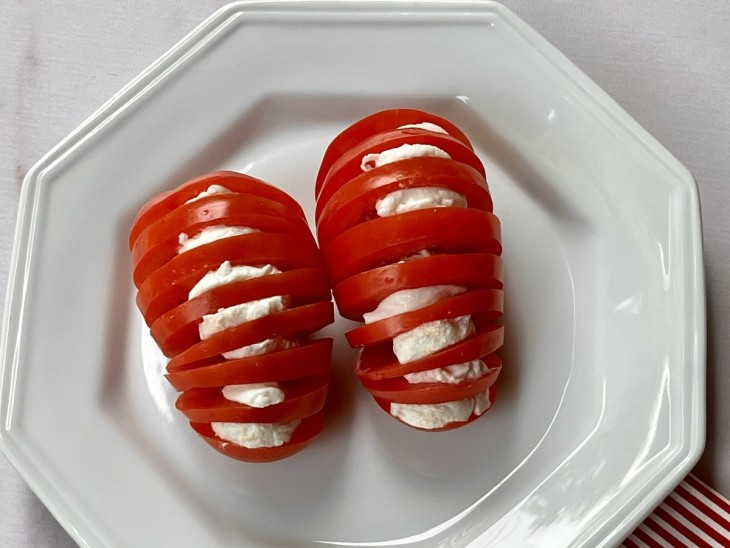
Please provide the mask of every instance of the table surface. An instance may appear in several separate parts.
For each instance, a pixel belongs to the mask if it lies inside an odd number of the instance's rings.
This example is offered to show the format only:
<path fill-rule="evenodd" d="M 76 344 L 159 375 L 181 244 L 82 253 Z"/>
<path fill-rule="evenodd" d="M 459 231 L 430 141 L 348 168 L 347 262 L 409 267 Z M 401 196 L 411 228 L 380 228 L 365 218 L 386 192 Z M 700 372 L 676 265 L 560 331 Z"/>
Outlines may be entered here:
<path fill-rule="evenodd" d="M 720 335 L 730 332 L 730 289 L 724 281 L 730 268 L 730 77 L 730 32 L 730 2 L 719 0 L 633 2 L 629 0 L 602 1 L 558 0 L 551 2 L 504 0 L 505 4 L 550 41 L 587 74 L 690 169 L 698 183 L 702 207 L 707 290 L 708 348 L 707 375 L 708 414 L 706 451 L 693 473 L 726 496 L 730 496 L 730 402 L 720 395 L 730 391 L 730 337 Z M 6 287 L 20 186 L 28 169 L 95 109 L 224 2 L 212 0 L 103 2 L 96 0 L 81 2 L 28 0 L 24 2 L 3 2 L 0 6 L 0 208 L 0 289 Z M 0 546 L 41 548 L 76 545 L 26 486 L 5 457 L 0 455 Z M 0 291 L 0 306 L 4 304 L 4 292 Z"/>

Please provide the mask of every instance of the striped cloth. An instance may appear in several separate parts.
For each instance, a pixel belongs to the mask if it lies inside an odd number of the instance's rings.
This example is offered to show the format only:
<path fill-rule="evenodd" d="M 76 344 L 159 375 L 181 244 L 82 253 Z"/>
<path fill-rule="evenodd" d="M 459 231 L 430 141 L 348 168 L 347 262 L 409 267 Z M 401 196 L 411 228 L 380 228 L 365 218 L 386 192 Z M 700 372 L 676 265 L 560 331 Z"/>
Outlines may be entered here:
<path fill-rule="evenodd" d="M 690 474 L 623 543 L 624 548 L 704 547 L 730 548 L 730 501 Z"/>

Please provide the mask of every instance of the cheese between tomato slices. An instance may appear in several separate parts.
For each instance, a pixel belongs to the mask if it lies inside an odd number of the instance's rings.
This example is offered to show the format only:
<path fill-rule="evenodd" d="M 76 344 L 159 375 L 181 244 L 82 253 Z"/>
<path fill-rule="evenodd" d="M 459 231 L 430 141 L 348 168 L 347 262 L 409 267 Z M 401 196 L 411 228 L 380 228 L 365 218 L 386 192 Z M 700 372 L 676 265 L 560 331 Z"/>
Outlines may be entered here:
<path fill-rule="evenodd" d="M 252 449 L 267 447 L 274 447 L 282 445 L 290 440 L 295 430 L 300 424 L 301 420 L 296 420 L 286 423 L 242 423 L 212 422 L 211 427 L 218 437 L 237 445 Z"/>
<path fill-rule="evenodd" d="M 463 340 L 474 332 L 474 325 L 469 315 L 453 318 L 428 322 L 393 338 L 393 352 L 400 363 L 409 363 L 423 358 Z M 488 391 L 473 398 L 437 404 L 405 404 L 391 403 L 391 414 L 413 426 L 429 429 L 440 428 L 451 422 L 466 421 L 473 413 L 480 415 L 490 406 Z M 465 196 L 452 190 L 438 187 L 415 187 L 393 191 L 377 201 L 375 208 L 379 218 L 421 209 L 437 207 L 468 207 Z M 446 298 L 467 292 L 465 287 L 444 285 L 402 290 L 388 296 L 380 302 L 376 309 L 363 315 L 366 324 L 398 314 L 420 309 Z M 414 384 L 435 382 L 440 383 L 455 384 L 484 376 L 489 370 L 480 359 L 440 368 L 408 374 L 404 376 L 407 382 Z M 363 157 L 362 166 L 363 171 L 398 160 L 426 156 L 450 157 L 446 152 L 430 145 L 406 145 Z M 430 256 L 426 249 L 403 260 L 416 260 Z M 414 124 L 406 127 L 419 127 L 433 131 L 444 131 L 418 124 Z"/>
<path fill-rule="evenodd" d="M 260 230 L 248 227 L 217 225 L 207 227 L 191 237 L 186 233 L 181 233 L 178 238 L 179 245 L 178 254 L 186 252 L 201 246 L 207 244 L 226 238 L 260 232 Z"/>
<path fill-rule="evenodd" d="M 234 423 L 212 422 L 211 427 L 219 438 L 247 448 L 275 447 L 288 442 L 301 421 L 297 420 L 287 423 Z M 199 326 L 200 339 L 204 340 L 223 330 L 287 309 L 290 302 L 289 296 L 281 295 L 237 304 L 204 316 Z M 230 261 L 225 261 L 215 270 L 209 271 L 191 289 L 188 296 L 189 301 L 215 288 L 243 280 L 280 273 L 279 268 L 269 264 L 258 266 L 242 265 L 232 266 Z M 223 398 L 254 407 L 261 408 L 280 403 L 285 400 L 285 393 L 277 382 L 266 382 L 223 386 L 222 391 Z M 179 235 L 179 253 L 228 237 L 259 232 L 255 228 L 232 226 L 210 226 L 190 238 L 185 232 Z M 279 336 L 251 344 L 222 354 L 225 359 L 239 359 L 292 348 L 300 344 L 295 340 Z M 193 202 L 207 196 L 232 193 L 228 188 L 218 185 L 211 185 L 208 189 L 186 203 Z"/>
<path fill-rule="evenodd" d="M 475 396 L 460 400 L 436 404 L 410 404 L 390 403 L 390 414 L 408 424 L 417 428 L 430 429 L 442 428 L 452 422 L 464 422 L 473 414 L 478 416 L 484 413 L 491 405 L 489 389 Z"/>

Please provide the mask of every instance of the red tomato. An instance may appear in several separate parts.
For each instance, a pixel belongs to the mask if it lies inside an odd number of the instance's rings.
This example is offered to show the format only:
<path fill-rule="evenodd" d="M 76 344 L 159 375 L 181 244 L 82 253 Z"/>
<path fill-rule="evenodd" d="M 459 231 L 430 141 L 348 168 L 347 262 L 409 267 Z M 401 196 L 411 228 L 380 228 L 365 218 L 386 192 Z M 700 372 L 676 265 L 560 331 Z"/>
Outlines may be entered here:
<path fill-rule="evenodd" d="M 222 387 L 212 388 L 194 388 L 181 393 L 176 402 L 176 407 L 192 422 L 285 423 L 312 415 L 323 409 L 328 387 L 328 374 L 320 376 L 278 383 L 286 398 L 280 403 L 261 408 L 254 407 L 228 400 L 222 395 Z"/>
<path fill-rule="evenodd" d="M 235 360 L 224 360 L 216 359 L 211 365 L 169 373 L 165 376 L 176 390 L 181 391 L 197 387 L 217 387 L 234 384 L 287 381 L 326 374 L 329 370 L 333 339 L 318 339 L 304 343 L 301 347 Z"/>
<path fill-rule="evenodd" d="M 503 290 L 491 289 L 468 292 L 441 300 L 435 303 L 420 309 L 395 315 L 372 323 L 363 325 L 353 329 L 346 333 L 346 337 L 351 347 L 355 348 L 372 345 L 391 340 L 395 337 L 428 322 L 450 319 L 469 315 L 489 321 L 494 321 L 503 315 Z"/>
<path fill-rule="evenodd" d="M 468 380 L 458 384 L 436 383 L 425 383 L 411 384 L 403 377 L 392 378 L 375 381 L 361 378 L 362 385 L 376 398 L 387 401 L 408 404 L 429 404 L 442 403 L 472 397 L 484 391 L 495 383 L 501 371 L 501 359 L 493 353 L 482 358 L 489 369 L 485 375 L 477 379 Z"/>
<path fill-rule="evenodd" d="M 444 129 L 448 134 L 456 138 L 470 148 L 472 147 L 468 139 L 460 129 L 451 122 L 443 118 L 424 111 L 413 109 L 392 109 L 378 112 L 370 115 L 356 122 L 341 132 L 330 144 L 325 153 L 317 176 L 314 195 L 318 195 L 322 184 L 332 164 L 347 151 L 364 140 L 377 133 L 395 129 L 403 125 L 430 122 Z"/>
<path fill-rule="evenodd" d="M 334 311 L 332 302 L 320 302 L 271 314 L 222 331 L 214 335 L 210 338 L 197 343 L 176 356 L 168 364 L 167 371 L 171 373 L 194 367 L 197 362 L 213 357 L 232 350 L 278 336 L 298 335 L 307 335 L 320 329 L 334 321 Z"/>
<path fill-rule="evenodd" d="M 305 217 L 303 211 L 297 202 L 287 194 L 279 189 L 253 177 L 232 171 L 219 171 L 206 174 L 185 183 L 174 190 L 161 193 L 151 198 L 140 210 L 133 222 L 129 238 L 129 245 L 130 251 L 139 235 L 151 224 L 182 205 L 187 201 L 194 198 L 213 184 L 223 186 L 234 192 L 252 194 L 277 201 L 287 206 L 293 217 Z"/>
<path fill-rule="evenodd" d="M 224 261 L 229 260 L 232 265 L 258 265 L 271 264 L 283 271 L 310 267 L 321 268 L 322 264 L 320 255 L 314 243 L 302 242 L 300 238 L 286 234 L 254 233 L 222 239 L 188 251 L 176 256 L 149 276 L 140 287 L 137 296 L 137 304 L 148 325 L 152 324 L 158 317 L 187 300 L 190 289 L 208 272 L 217 269 Z"/>
<path fill-rule="evenodd" d="M 500 289 L 502 285 L 502 258 L 492 254 L 472 253 L 455 255 L 436 255 L 420 259 L 396 263 L 366 271 L 347 278 L 334 288 L 334 294 L 340 314 L 344 317 L 356 321 L 362 321 L 362 315 L 375 309 L 384 298 L 399 290 L 438 285 L 452 285 L 465 286 L 468 290 L 485 289 Z"/>
<path fill-rule="evenodd" d="M 429 429 L 416 427 L 408 424 L 395 417 L 396 419 L 410 427 L 419 430 L 427 432 L 437 432 L 450 430 L 461 427 L 474 421 L 485 414 L 493 405 L 497 395 L 496 385 L 492 385 L 489 389 L 490 406 L 485 412 L 480 415 L 472 414 L 467 421 L 452 422 L 441 428 L 435 429 Z M 374 398 L 377 404 L 390 416 L 390 402 L 378 398 Z"/>
<path fill-rule="evenodd" d="M 324 247 L 336 236 L 357 224 L 377 217 L 375 210 L 376 201 L 396 190 L 419 187 L 435 187 L 449 189 L 464 195 L 469 208 L 492 211 L 492 200 L 484 177 L 471 167 L 443 158 L 426 157 L 385 165 L 380 168 L 364 172 L 343 185 L 322 208 L 317 227 L 319 244 Z"/>
<path fill-rule="evenodd" d="M 440 368 L 481 358 L 496 351 L 504 343 L 504 326 L 476 320 L 476 334 L 454 345 L 419 360 L 404 364 L 400 364 L 392 351 L 392 344 L 388 342 L 366 347 L 360 350 L 355 360 L 355 373 L 362 379 L 374 380 L 404 376 L 405 374 Z"/>
<path fill-rule="evenodd" d="M 259 448 L 251 449 L 218 438 L 213 431 L 210 423 L 200 423 L 190 422 L 191 426 L 210 446 L 228 457 L 247 462 L 271 462 L 285 458 L 297 453 L 310 444 L 323 428 L 324 424 L 324 413 L 320 412 L 302 420 L 301 424 L 295 430 L 290 441 L 278 447 Z"/>
<path fill-rule="evenodd" d="M 230 172 L 218 172 L 195 179 L 172 191 L 153 197 L 140 211 L 131 230 L 129 242 L 132 253 L 133 280 L 138 287 L 137 303 L 155 339 L 165 354 L 172 357 L 166 377 L 181 392 L 175 406 L 191 421 L 191 425 L 211 446 L 233 458 L 254 462 L 268 462 L 294 454 L 310 443 L 323 427 L 323 409 L 328 389 L 332 339 L 310 341 L 307 336 L 334 321 L 334 311 L 324 265 L 301 207 L 284 192 L 251 177 Z M 210 422 L 288 422 L 302 420 L 289 443 L 273 448 L 248 449 L 217 438 L 211 428 Z M 217 333 L 204 341 L 199 340 L 198 327 L 204 316 L 225 308 L 277 295 L 287 295 L 290 309 L 253 320 Z M 191 299 L 188 293 L 205 274 L 218 269 L 225 260 L 233 266 L 275 265 L 281 273 L 240 281 L 213 288 Z M 227 400 L 222 395 L 223 386 L 252 382 L 278 382 L 287 397 L 278 404 L 260 409 Z M 184 233 L 192 237 L 207 226 L 248 226 L 259 232 L 224 238 L 179 254 L 179 235 Z M 281 335 L 302 346 L 247 358 L 228 360 L 221 355 L 234 349 Z M 212 184 L 224 186 L 233 193 L 196 198 Z"/>
<path fill-rule="evenodd" d="M 423 249 L 440 253 L 482 252 L 501 255 L 501 232 L 499 220 L 491 213 L 479 210 L 459 208 L 433 208 L 413 211 L 389 217 L 379 218 L 359 224 L 336 237 L 323 251 L 331 281 L 335 285 L 358 273 L 400 260 Z"/>
<path fill-rule="evenodd" d="M 193 236 L 206 227 L 219 225 L 232 226 L 243 226 L 260 230 L 263 232 L 292 234 L 306 242 L 313 238 L 304 220 L 299 218 L 291 219 L 284 217 L 284 207 L 277 202 L 250 195 L 238 194 L 221 196 L 212 196 L 181 207 L 150 225 L 140 234 L 132 249 L 133 278 L 137 287 L 158 268 L 164 265 L 178 254 L 179 244 L 178 238 L 181 232 Z"/>
<path fill-rule="evenodd" d="M 470 166 L 482 175 L 486 176 L 482 163 L 473 151 L 455 138 L 445 135 L 417 129 L 405 129 L 386 132 L 375 135 L 354 147 L 340 157 L 332 166 L 323 184 L 317 199 L 316 221 L 319 217 L 325 205 L 340 188 L 352 179 L 363 173 L 361 165 L 363 157 L 369 154 L 378 153 L 407 144 L 422 144 L 435 146 L 447 153 L 453 160 Z M 416 159 L 401 160 L 401 162 L 409 162 Z"/>

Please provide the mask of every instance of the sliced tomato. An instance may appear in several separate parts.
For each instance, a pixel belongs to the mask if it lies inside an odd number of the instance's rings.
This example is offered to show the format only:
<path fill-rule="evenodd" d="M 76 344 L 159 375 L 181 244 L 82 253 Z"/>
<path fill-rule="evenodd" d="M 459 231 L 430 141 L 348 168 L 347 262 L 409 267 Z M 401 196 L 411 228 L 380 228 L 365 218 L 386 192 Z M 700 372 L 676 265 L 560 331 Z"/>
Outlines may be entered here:
<path fill-rule="evenodd" d="M 310 268 L 296 270 L 235 282 L 218 287 L 206 292 L 191 300 L 187 301 L 159 317 L 151 326 L 151 334 L 166 356 L 172 357 L 199 341 L 198 325 L 204 315 L 214 313 L 222 308 L 226 308 L 242 303 L 279 295 L 290 296 L 291 308 L 319 301 L 330 301 L 330 293 L 325 275 L 321 269 Z"/>
<path fill-rule="evenodd" d="M 271 264 L 284 271 L 308 267 L 321 268 L 321 257 L 314 244 L 291 235 L 284 234 L 253 233 L 223 239 L 199 247 L 178 255 L 148 277 L 139 289 L 136 302 L 148 325 L 152 324 L 158 317 L 187 300 L 190 289 L 208 272 L 217 269 L 226 259 L 233 265 L 247 265 L 254 266 Z"/>
<path fill-rule="evenodd" d="M 438 126 L 470 148 L 472 146 L 465 134 L 452 122 L 431 113 L 415 109 L 391 109 L 377 112 L 363 118 L 348 127 L 332 140 L 325 153 L 317 176 L 314 195 L 318 195 L 322 184 L 332 164 L 348 150 L 375 134 L 395 129 L 403 125 L 424 123 L 429 122 Z"/>
<path fill-rule="evenodd" d="M 484 391 L 495 383 L 501 371 L 501 359 L 494 354 L 490 354 L 482 359 L 489 369 L 485 375 L 477 379 L 471 379 L 457 384 L 439 383 L 425 383 L 411 384 L 403 377 L 392 378 L 375 381 L 361 378 L 362 385 L 375 397 L 386 401 L 409 404 L 431 404 L 455 401 L 476 395 Z"/>
<path fill-rule="evenodd" d="M 481 162 L 474 152 L 458 140 L 450 136 L 417 129 L 402 129 L 377 134 L 349 150 L 333 163 L 317 197 L 317 204 L 319 213 L 338 189 L 351 180 L 364 172 L 361 166 L 363 157 L 369 154 L 378 153 L 408 144 L 422 144 L 435 146 L 447 153 L 453 161 L 462 163 L 470 166 L 486 178 L 486 173 Z M 419 158 L 401 160 L 401 162 L 411 162 Z"/>
<path fill-rule="evenodd" d="M 433 208 L 413 211 L 389 217 L 379 218 L 359 224 L 336 237 L 323 251 L 331 282 L 335 285 L 356 274 L 393 262 L 424 249 L 441 253 L 456 253 L 479 252 L 501 255 L 501 230 L 498 218 L 490 212 L 466 208 Z"/>
<path fill-rule="evenodd" d="M 279 383 L 279 387 L 285 394 L 285 399 L 277 404 L 259 408 L 228 400 L 222 395 L 222 387 L 212 388 L 194 388 L 181 393 L 176 402 L 176 407 L 190 420 L 196 422 L 227 422 L 282 423 L 304 418 L 316 413 L 324 407 L 329 381 L 328 375 L 317 376 Z"/>
<path fill-rule="evenodd" d="M 334 294 L 340 314 L 349 320 L 362 321 L 364 313 L 374 310 L 385 297 L 399 290 L 439 285 L 453 285 L 464 286 L 469 290 L 502 288 L 503 268 L 501 257 L 493 254 L 471 253 L 461 254 L 434 255 L 425 258 L 394 263 L 357 274 L 346 279 L 334 288 Z"/>
<path fill-rule="evenodd" d="M 293 198 L 283 191 L 265 182 L 250 176 L 230 171 L 218 171 L 206 174 L 186 182 L 173 190 L 158 194 L 146 202 L 142 207 L 133 222 L 129 238 L 129 249 L 131 250 L 140 234 L 150 225 L 195 197 L 212 185 L 218 185 L 223 186 L 236 193 L 247 193 L 271 199 L 287 206 L 294 216 L 305 218 L 304 212 L 299 204 Z"/>
<path fill-rule="evenodd" d="M 494 289 L 472 291 L 446 298 L 420 309 L 399 314 L 367 324 L 362 325 L 348 331 L 345 335 L 351 347 L 356 348 L 376 344 L 390 340 L 425 323 L 441 320 L 451 319 L 467 315 L 493 322 L 502 316 L 504 307 L 502 290 Z"/>
<path fill-rule="evenodd" d="M 216 360 L 214 364 L 166 374 L 166 378 L 176 390 L 181 391 L 197 387 L 218 387 L 227 385 L 263 382 L 274 382 L 295 380 L 311 376 L 324 375 L 329 371 L 333 339 L 326 338 L 306 342 L 299 347 L 236 360 Z"/>
<path fill-rule="evenodd" d="M 496 351 L 504 343 L 504 326 L 485 322 L 475 321 L 476 333 L 460 342 L 422 359 L 405 364 L 400 364 L 393 353 L 391 343 L 387 342 L 362 348 L 356 358 L 354 368 L 356 375 L 362 379 L 375 380 L 404 376 L 405 374 L 440 368 L 481 358 Z"/>
<path fill-rule="evenodd" d="M 176 356 L 168 363 L 167 371 L 171 373 L 195 367 L 196 362 L 245 346 L 278 336 L 297 335 L 307 335 L 320 329 L 334 321 L 334 310 L 332 302 L 320 302 L 271 314 L 222 331 L 192 346 Z"/>
<path fill-rule="evenodd" d="M 190 422 L 191 426 L 210 446 L 228 457 L 243 461 L 256 463 L 271 462 L 285 458 L 297 453 L 310 444 L 323 428 L 324 424 L 324 412 L 320 412 L 302 420 L 301 424 L 295 430 L 289 442 L 277 447 L 260 448 L 250 449 L 221 439 L 213 431 L 210 423 L 200 423 Z"/>
<path fill-rule="evenodd" d="M 138 287 L 150 274 L 176 256 L 180 247 L 179 236 L 183 232 L 192 237 L 205 228 L 216 225 L 247 227 L 257 229 L 263 232 L 291 234 L 305 241 L 313 238 L 308 227 L 302 219 L 296 218 L 292 220 L 276 214 L 265 213 L 268 208 L 261 206 L 261 202 L 268 202 L 272 207 L 268 210 L 275 211 L 279 203 L 253 196 L 249 201 L 249 195 L 234 194 L 220 197 L 212 196 L 179 208 L 151 225 L 139 236 L 132 250 L 133 280 Z"/>
<path fill-rule="evenodd" d="M 493 406 L 497 396 L 496 385 L 492 385 L 489 389 L 489 394 L 490 404 L 489 408 L 480 415 L 472 414 L 467 421 L 461 421 L 449 423 L 442 428 L 434 429 L 429 429 L 416 427 L 404 422 L 396 417 L 395 418 L 407 426 L 426 432 L 437 432 L 450 430 L 462 427 L 485 415 L 488 410 Z M 390 402 L 378 398 L 374 398 L 376 402 L 386 413 L 392 417 L 390 413 Z"/>
<path fill-rule="evenodd" d="M 318 211 L 322 211 L 318 218 L 317 230 L 319 243 L 323 248 L 335 237 L 358 223 L 378 217 L 375 211 L 376 202 L 391 192 L 408 188 L 431 187 L 449 189 L 465 196 L 469 208 L 492 211 L 493 205 L 486 181 L 483 176 L 471 167 L 443 158 L 417 158 L 412 161 L 387 164 L 378 169 L 364 172 L 348 182 L 338 190 L 326 204 L 322 201 L 318 202 Z"/>

